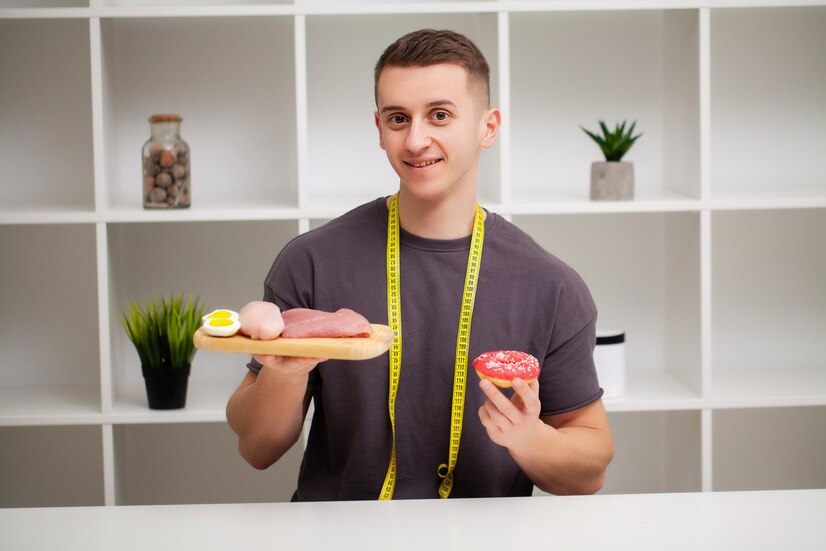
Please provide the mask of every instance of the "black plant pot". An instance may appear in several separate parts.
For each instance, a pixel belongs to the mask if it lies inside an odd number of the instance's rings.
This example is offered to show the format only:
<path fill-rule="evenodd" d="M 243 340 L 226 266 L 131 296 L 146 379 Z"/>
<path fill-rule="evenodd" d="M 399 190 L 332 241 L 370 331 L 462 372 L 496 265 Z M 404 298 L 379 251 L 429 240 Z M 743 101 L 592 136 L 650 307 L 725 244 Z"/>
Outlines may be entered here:
<path fill-rule="evenodd" d="M 168 367 L 158 368 L 149 368 L 142 365 L 142 370 L 145 382 L 149 408 L 161 410 L 178 409 L 185 407 L 188 381 L 190 370 L 190 364 L 185 366 L 172 368 Z"/>

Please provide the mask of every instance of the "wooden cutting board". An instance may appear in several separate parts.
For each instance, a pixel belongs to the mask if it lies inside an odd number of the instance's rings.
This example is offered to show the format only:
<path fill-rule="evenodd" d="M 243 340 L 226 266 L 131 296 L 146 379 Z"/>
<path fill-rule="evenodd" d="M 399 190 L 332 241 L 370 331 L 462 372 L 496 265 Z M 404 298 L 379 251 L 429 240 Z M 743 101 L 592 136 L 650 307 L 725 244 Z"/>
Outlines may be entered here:
<path fill-rule="evenodd" d="M 214 337 L 207 334 L 200 327 L 194 334 L 193 341 L 196 349 L 248 354 L 259 354 L 349 360 L 362 360 L 377 357 L 388 350 L 392 342 L 394 334 L 391 328 L 385 325 L 371 324 L 373 331 L 370 337 L 347 338 L 279 338 L 271 340 L 254 340 L 239 333 L 230 337 Z"/>

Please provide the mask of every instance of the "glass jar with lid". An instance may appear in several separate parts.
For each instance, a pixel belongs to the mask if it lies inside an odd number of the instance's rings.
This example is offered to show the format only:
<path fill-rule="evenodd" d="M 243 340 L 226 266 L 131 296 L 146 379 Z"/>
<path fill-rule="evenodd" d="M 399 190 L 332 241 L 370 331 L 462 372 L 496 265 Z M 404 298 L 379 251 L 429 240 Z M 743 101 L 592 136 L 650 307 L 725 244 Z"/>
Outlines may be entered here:
<path fill-rule="evenodd" d="M 143 207 L 150 209 L 177 208 L 188 208 L 191 202 L 190 185 L 190 152 L 188 144 L 181 139 L 180 132 L 181 117 L 176 114 L 155 114 L 149 118 L 151 133 L 150 139 L 143 145 L 142 152 L 143 178 Z"/>

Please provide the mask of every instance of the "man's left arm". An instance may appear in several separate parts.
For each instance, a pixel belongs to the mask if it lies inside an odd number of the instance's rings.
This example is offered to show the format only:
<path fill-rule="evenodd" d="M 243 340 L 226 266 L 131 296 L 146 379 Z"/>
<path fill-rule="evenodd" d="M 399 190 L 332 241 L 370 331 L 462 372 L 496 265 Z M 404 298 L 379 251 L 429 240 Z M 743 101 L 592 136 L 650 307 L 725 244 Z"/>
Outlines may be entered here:
<path fill-rule="evenodd" d="M 514 380 L 514 395 L 509 399 L 489 381 L 481 381 L 480 386 L 488 399 L 479 411 L 479 417 L 489 436 L 496 443 L 507 448 L 516 462 L 537 487 L 546 492 L 554 494 L 592 494 L 600 490 L 604 483 L 605 471 L 613 456 L 614 448 L 606 413 L 601 400 L 597 400 L 578 409 L 560 414 L 540 417 L 539 382 L 528 383 Z"/>

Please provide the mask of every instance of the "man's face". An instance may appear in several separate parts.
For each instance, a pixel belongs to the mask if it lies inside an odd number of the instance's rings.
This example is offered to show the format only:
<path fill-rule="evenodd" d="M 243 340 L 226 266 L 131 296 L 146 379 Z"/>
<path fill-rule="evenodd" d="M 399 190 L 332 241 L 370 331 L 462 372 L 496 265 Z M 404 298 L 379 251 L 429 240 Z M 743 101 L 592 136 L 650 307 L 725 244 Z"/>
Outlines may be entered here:
<path fill-rule="evenodd" d="M 458 190 L 475 190 L 478 160 L 481 148 L 492 146 L 499 123 L 499 112 L 488 110 L 476 88 L 468 85 L 467 71 L 458 64 L 447 63 L 429 66 L 402 67 L 390 66 L 384 68 L 378 80 L 376 122 L 379 131 L 380 143 L 406 191 L 424 200 L 440 199 Z"/>

